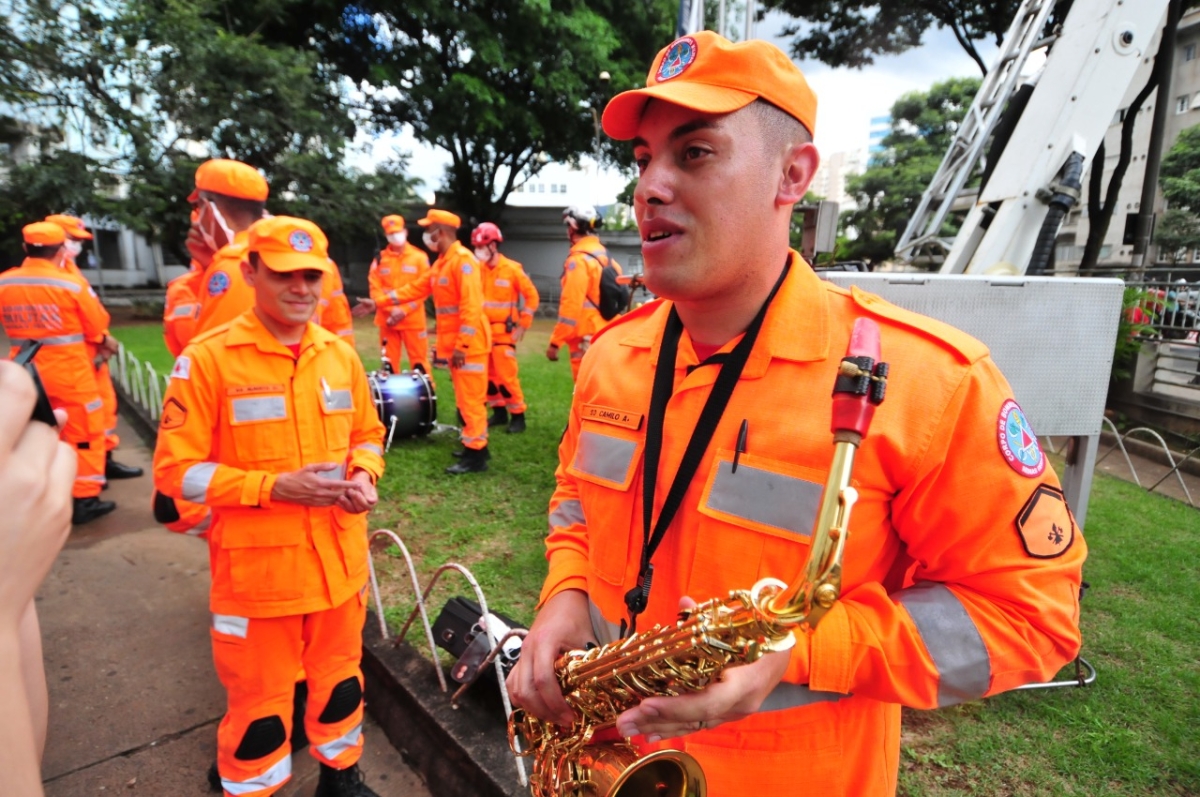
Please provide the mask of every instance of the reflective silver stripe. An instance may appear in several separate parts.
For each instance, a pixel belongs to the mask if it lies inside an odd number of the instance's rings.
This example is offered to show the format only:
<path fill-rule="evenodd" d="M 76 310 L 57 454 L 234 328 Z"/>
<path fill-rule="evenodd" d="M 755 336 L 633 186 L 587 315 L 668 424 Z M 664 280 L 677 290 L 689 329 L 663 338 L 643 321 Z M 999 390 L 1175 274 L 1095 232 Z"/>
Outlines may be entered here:
<path fill-rule="evenodd" d="M 280 785 L 290 778 L 292 771 L 291 755 L 285 755 L 280 761 L 263 773 L 248 780 L 240 782 L 221 777 L 222 786 L 227 793 L 234 795 L 243 795 Z"/>
<path fill-rule="evenodd" d="M 466 372 L 484 372 L 486 369 L 486 363 L 465 363 L 459 370 Z"/>
<path fill-rule="evenodd" d="M 196 503 L 204 503 L 207 498 L 207 491 L 218 465 L 212 462 L 202 462 L 190 467 L 184 475 L 181 492 L 182 499 Z"/>
<path fill-rule="evenodd" d="M 345 463 L 342 463 L 329 470 L 319 471 L 315 474 L 320 478 L 332 480 L 344 480 L 346 473 L 346 467 Z"/>
<path fill-rule="evenodd" d="M 459 307 L 456 305 L 452 306 L 440 306 L 436 308 L 436 315 L 442 315 L 457 314 L 459 311 Z"/>
<path fill-rule="evenodd" d="M 939 673 L 938 708 L 980 698 L 986 693 L 990 683 L 990 661 L 986 646 L 978 629 L 957 597 L 945 585 L 925 582 L 896 593 L 895 597 L 911 617 Z"/>
<path fill-rule="evenodd" d="M 461 325 L 459 330 L 460 334 L 469 335 L 474 335 L 478 332 L 475 327 L 467 325 Z"/>
<path fill-rule="evenodd" d="M 364 443 L 354 447 L 354 450 L 364 450 L 372 452 L 380 456 L 384 455 L 383 449 L 377 445 L 368 443 Z"/>
<path fill-rule="evenodd" d="M 362 737 L 362 724 L 360 723 L 343 736 L 333 741 L 316 746 L 316 751 L 324 758 L 331 761 L 336 760 L 339 755 L 360 745 Z"/>
<path fill-rule="evenodd" d="M 287 416 L 285 400 L 283 396 L 262 396 L 260 397 L 237 398 L 232 401 L 233 418 L 236 423 L 266 420 L 285 419 Z"/>
<path fill-rule="evenodd" d="M 583 431 L 579 436 L 574 464 L 576 469 L 599 479 L 623 486 L 637 448 L 636 442 L 617 438 L 595 432 Z"/>
<path fill-rule="evenodd" d="M 82 287 L 78 284 L 67 280 L 48 277 L 14 277 L 1 280 L 1 285 L 15 285 L 49 287 L 53 287 L 62 288 L 74 293 L 81 293 Z"/>
<path fill-rule="evenodd" d="M 460 441 L 465 445 L 471 443 L 486 442 L 488 438 L 486 432 L 483 435 L 471 437 L 464 436 L 460 437 Z"/>
<path fill-rule="evenodd" d="M 620 630 L 618 625 L 608 621 L 604 618 L 599 609 L 589 598 L 588 603 L 589 615 L 594 636 L 600 645 L 608 644 L 620 638 Z"/>
<path fill-rule="evenodd" d="M 211 525 L 212 516 L 210 512 L 196 525 L 186 531 L 187 535 L 199 535 L 207 531 Z"/>
<path fill-rule="evenodd" d="M 832 692 L 815 691 L 804 685 L 781 682 L 769 693 L 760 706 L 759 712 L 783 710 L 823 702 L 832 702 L 848 697 L 848 695 Z"/>
<path fill-rule="evenodd" d="M 335 297 L 344 296 L 344 290 L 336 290 L 331 293 L 331 297 Z"/>
<path fill-rule="evenodd" d="M 351 410 L 353 407 L 351 390 L 347 389 L 340 390 L 331 390 L 325 397 L 325 405 L 327 410 Z"/>
<path fill-rule="evenodd" d="M 811 529 L 820 505 L 822 486 L 805 480 L 740 463 L 736 474 L 732 470 L 732 462 L 723 460 L 718 463 L 718 469 L 706 503 L 707 507 L 719 512 L 796 534 L 806 538 L 811 535 Z"/>
<path fill-rule="evenodd" d="M 558 323 L 573 327 L 577 326 L 577 320 L 561 316 L 558 316 Z"/>
<path fill-rule="evenodd" d="M 96 475 L 89 475 L 77 476 L 76 480 L 90 481 L 103 483 L 107 481 L 107 478 L 102 474 L 98 474 Z"/>
<path fill-rule="evenodd" d="M 114 427 L 113 429 L 108 429 L 104 430 L 105 435 L 115 435 L 117 431 Z"/>
<path fill-rule="evenodd" d="M 352 336 L 354 333 L 353 329 L 345 329 L 336 333 L 340 336 Z"/>
<path fill-rule="evenodd" d="M 196 306 L 195 304 L 182 304 L 173 309 L 172 317 L 183 317 L 192 314 Z"/>
<path fill-rule="evenodd" d="M 393 290 L 388 291 L 387 295 L 391 300 L 395 302 L 399 302 L 399 298 L 397 292 Z"/>
<path fill-rule="evenodd" d="M 45 346 L 54 346 L 75 344 L 85 342 L 85 336 L 81 333 L 57 336 L 51 336 L 35 339 Z M 10 340 L 10 345 L 19 345 L 27 342 L 27 339 L 14 338 Z"/>
<path fill-rule="evenodd" d="M 494 309 L 507 309 L 513 306 L 512 302 L 485 301 L 483 304 L 483 308 Z"/>
<path fill-rule="evenodd" d="M 245 639 L 248 633 L 248 628 L 249 618 L 237 616 L 217 614 L 213 614 L 212 626 L 214 630 L 220 633 Z"/>
<path fill-rule="evenodd" d="M 94 412 L 100 410 L 103 406 L 103 401 L 99 398 L 84 405 L 85 411 L 90 412 Z"/>
<path fill-rule="evenodd" d="M 581 349 L 576 351 L 571 352 L 570 357 L 571 360 L 581 360 L 585 354 L 585 350 Z"/>
<path fill-rule="evenodd" d="M 598 306 L 589 299 L 585 299 L 582 306 L 586 309 L 599 309 Z"/>
<path fill-rule="evenodd" d="M 556 527 L 565 527 L 577 524 L 586 524 L 586 519 L 580 501 L 571 499 L 561 502 L 549 516 L 549 524 L 552 529 Z"/>

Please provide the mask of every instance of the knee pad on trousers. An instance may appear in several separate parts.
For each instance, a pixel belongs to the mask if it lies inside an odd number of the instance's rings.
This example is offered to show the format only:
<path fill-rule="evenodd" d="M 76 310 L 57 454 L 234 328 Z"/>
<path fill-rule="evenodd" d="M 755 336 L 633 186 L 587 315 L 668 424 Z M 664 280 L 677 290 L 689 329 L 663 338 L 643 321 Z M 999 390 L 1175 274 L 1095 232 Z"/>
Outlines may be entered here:
<path fill-rule="evenodd" d="M 358 708 L 362 701 L 362 689 L 357 677 L 350 677 L 337 684 L 332 691 L 330 698 L 318 719 L 319 723 L 328 724 L 338 722 L 351 716 Z"/>
<path fill-rule="evenodd" d="M 260 759 L 281 747 L 287 740 L 287 734 L 282 720 L 277 714 L 272 716 L 255 720 L 248 726 L 234 755 L 235 759 L 248 761 Z"/>
<path fill-rule="evenodd" d="M 487 388 L 487 395 L 492 396 L 496 395 L 498 391 L 495 383 L 489 380 Z"/>
<path fill-rule="evenodd" d="M 181 518 L 176 504 L 173 498 L 156 491 L 154 495 L 153 504 L 153 515 L 156 521 L 163 524 L 176 522 Z"/>
<path fill-rule="evenodd" d="M 499 388 L 499 391 L 502 396 L 507 399 L 512 398 L 510 391 L 504 386 L 502 384 Z"/>

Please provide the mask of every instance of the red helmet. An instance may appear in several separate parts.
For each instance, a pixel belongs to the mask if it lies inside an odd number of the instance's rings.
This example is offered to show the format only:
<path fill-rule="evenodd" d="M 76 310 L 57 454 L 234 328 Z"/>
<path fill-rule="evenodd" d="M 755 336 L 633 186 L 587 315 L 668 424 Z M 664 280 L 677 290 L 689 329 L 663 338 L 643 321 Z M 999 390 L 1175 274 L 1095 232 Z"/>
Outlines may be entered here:
<path fill-rule="evenodd" d="M 504 241 L 501 231 L 494 223 L 488 222 L 483 222 L 476 227 L 472 232 L 470 238 L 472 246 L 477 247 L 485 246 L 491 243 L 498 243 Z"/>

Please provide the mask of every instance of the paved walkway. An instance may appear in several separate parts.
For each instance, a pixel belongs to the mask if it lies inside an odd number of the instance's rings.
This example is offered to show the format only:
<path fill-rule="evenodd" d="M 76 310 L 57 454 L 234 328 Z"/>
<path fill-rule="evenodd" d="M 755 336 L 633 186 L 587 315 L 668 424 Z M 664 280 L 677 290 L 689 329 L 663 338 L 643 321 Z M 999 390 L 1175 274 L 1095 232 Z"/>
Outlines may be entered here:
<path fill-rule="evenodd" d="M 207 548 L 202 541 L 166 531 L 154 522 L 150 510 L 149 476 L 115 483 L 104 495 L 119 503 L 117 512 L 75 530 L 38 595 L 50 699 L 50 729 L 43 767 L 46 797 L 92 797 L 115 794 L 154 797 L 209 797 L 205 773 L 215 756 L 215 730 L 224 709 L 224 696 L 213 669 L 209 639 Z M 366 751 L 362 764 L 370 785 L 383 797 L 426 797 L 431 793 L 368 719 Z M 318 766 L 309 754 L 296 755 L 293 781 L 278 794 L 282 797 L 309 797 L 315 789 Z M 122 420 L 120 460 L 149 470 L 151 453 Z"/>

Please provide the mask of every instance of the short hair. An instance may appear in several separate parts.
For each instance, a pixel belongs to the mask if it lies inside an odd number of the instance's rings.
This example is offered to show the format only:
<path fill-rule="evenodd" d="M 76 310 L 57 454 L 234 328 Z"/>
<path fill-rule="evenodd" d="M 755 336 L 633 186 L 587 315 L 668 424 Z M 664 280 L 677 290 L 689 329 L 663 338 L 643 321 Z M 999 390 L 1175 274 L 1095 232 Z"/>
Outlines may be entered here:
<path fill-rule="evenodd" d="M 262 201 L 240 198 L 209 191 L 202 191 L 201 196 L 218 203 L 223 210 L 235 215 L 255 219 L 261 218 L 265 207 L 265 201 Z"/>
<path fill-rule="evenodd" d="M 762 142 L 774 148 L 782 148 L 812 142 L 813 138 L 810 132 L 799 120 L 765 99 L 758 98 L 747 107 L 758 120 L 763 133 Z"/>
<path fill-rule="evenodd" d="M 62 247 L 62 244 L 50 245 L 36 245 L 27 243 L 23 246 L 28 257 L 38 259 L 52 259 Z"/>

